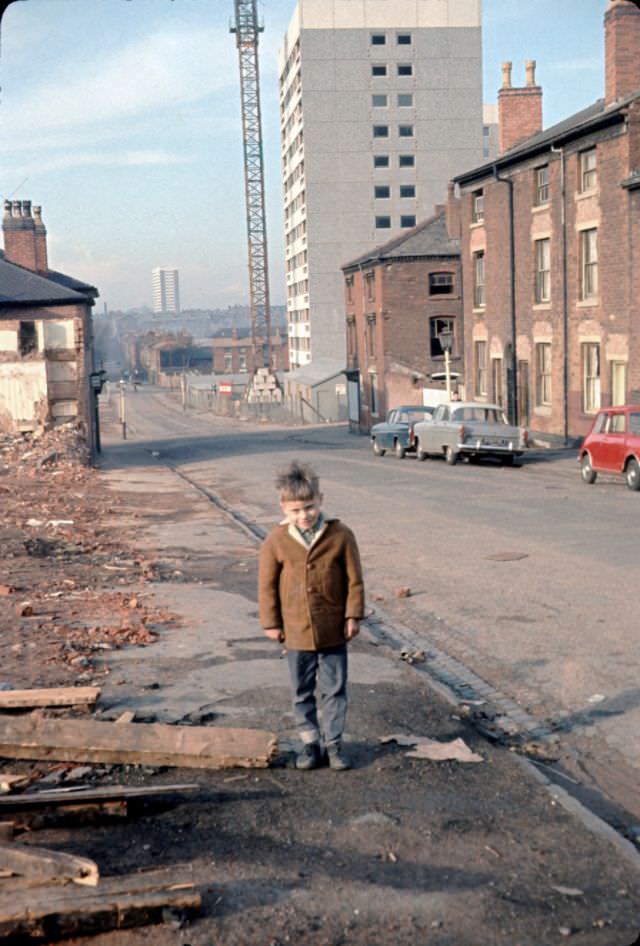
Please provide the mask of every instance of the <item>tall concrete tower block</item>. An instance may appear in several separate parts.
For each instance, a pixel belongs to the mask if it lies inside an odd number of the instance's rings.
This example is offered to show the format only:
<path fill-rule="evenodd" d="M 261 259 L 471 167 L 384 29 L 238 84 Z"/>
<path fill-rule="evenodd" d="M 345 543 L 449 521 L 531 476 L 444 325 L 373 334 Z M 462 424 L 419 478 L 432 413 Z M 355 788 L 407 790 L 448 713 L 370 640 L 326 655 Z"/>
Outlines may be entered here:
<path fill-rule="evenodd" d="M 159 267 L 152 270 L 153 311 L 157 313 L 180 313 L 179 277 L 178 268 Z"/>
<path fill-rule="evenodd" d="M 343 289 L 340 265 L 403 233 L 432 213 L 435 204 L 445 203 L 449 178 L 483 162 L 481 0 L 298 0 L 279 55 L 281 133 L 285 220 L 290 357 L 292 369 L 320 357 L 345 361 L 345 340 Z"/>

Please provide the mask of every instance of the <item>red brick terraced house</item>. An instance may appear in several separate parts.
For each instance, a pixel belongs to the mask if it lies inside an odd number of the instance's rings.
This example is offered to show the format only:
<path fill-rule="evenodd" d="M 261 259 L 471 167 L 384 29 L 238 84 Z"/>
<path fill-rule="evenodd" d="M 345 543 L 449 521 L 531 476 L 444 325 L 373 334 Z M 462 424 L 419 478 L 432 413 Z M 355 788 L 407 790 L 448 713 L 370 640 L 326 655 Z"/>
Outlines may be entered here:
<path fill-rule="evenodd" d="M 26 432 L 71 421 L 80 425 L 92 455 L 99 447 L 96 402 L 97 388 L 92 386 L 92 381 L 100 382 L 93 362 L 92 307 L 98 294 L 97 288 L 49 268 L 46 234 L 39 207 L 35 207 L 32 214 L 30 201 L 5 201 L 3 221 L 4 252 L 0 254 L 0 432 Z"/>
<path fill-rule="evenodd" d="M 527 63 L 527 84 L 521 88 L 511 86 L 511 63 L 503 65 L 503 88 L 499 91 L 500 153 L 496 160 L 456 177 L 449 191 L 448 222 L 450 233 L 460 238 L 464 288 L 466 397 L 503 403 L 513 418 L 549 440 L 570 441 L 586 434 L 596 411 L 604 405 L 640 402 L 640 8 L 626 0 L 610 0 L 605 15 L 606 96 L 557 125 L 542 131 L 542 90 L 535 83 L 535 62 Z"/>
<path fill-rule="evenodd" d="M 459 240 L 449 237 L 444 208 L 437 208 L 436 214 L 409 231 L 343 266 L 344 277 L 347 348 L 347 378 L 359 386 L 359 411 L 353 412 L 353 397 L 349 399 L 350 421 L 362 431 L 368 431 L 372 425 L 384 418 L 388 410 L 398 405 L 430 403 L 429 394 L 444 392 L 444 351 L 440 339 L 441 332 L 452 334 L 451 371 L 456 386 L 461 382 L 463 334 Z"/>

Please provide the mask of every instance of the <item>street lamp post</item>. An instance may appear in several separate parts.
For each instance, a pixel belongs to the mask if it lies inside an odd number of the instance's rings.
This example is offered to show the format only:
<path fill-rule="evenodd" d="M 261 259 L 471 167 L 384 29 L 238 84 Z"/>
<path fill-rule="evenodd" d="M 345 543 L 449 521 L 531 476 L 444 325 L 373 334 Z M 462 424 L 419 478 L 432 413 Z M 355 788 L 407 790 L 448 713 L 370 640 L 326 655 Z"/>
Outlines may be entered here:
<path fill-rule="evenodd" d="M 451 388 L 451 353 L 453 346 L 454 335 L 452 330 L 448 328 L 441 331 L 438 337 L 444 353 L 446 386 L 447 400 L 451 400 L 452 393 Z"/>

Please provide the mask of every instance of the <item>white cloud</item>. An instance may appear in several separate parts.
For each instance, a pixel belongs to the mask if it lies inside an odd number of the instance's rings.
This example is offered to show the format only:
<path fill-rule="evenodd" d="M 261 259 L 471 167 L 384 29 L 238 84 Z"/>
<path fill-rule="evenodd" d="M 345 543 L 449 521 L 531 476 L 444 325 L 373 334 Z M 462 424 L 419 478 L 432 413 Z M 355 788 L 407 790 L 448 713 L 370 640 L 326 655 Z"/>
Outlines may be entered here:
<path fill-rule="evenodd" d="M 68 63 L 44 82 L 35 87 L 20 101 L 5 93 L 1 120 L 5 137 L 9 130 L 14 140 L 26 135 L 32 137 L 50 131 L 94 125 L 179 109 L 204 99 L 236 81 L 233 44 L 217 30 L 158 31 L 105 56 L 80 65 L 78 61 Z"/>
<path fill-rule="evenodd" d="M 599 57 L 592 56 L 586 57 L 576 57 L 572 59 L 560 60 L 555 60 L 545 64 L 545 71 L 563 76 L 579 73 L 596 73 L 600 75 L 602 68 L 602 63 Z"/>
<path fill-rule="evenodd" d="M 18 177 L 47 174 L 71 169 L 92 167 L 99 168 L 130 167 L 166 167 L 187 163 L 193 159 L 189 157 L 159 150 L 126 150 L 114 152 L 86 152 L 72 150 L 54 155 L 48 155 L 36 160 L 13 161 L 5 167 L 0 161 L 0 179 L 14 179 Z"/>

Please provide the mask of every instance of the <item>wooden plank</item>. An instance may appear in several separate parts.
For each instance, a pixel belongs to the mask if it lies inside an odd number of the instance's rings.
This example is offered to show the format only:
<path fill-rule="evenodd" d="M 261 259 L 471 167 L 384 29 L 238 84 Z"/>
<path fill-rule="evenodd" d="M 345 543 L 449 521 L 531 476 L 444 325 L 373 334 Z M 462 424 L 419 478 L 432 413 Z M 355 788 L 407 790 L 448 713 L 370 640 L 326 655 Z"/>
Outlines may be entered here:
<path fill-rule="evenodd" d="M 134 721 L 135 715 L 135 711 L 126 710 L 114 721 L 118 724 L 129 723 Z"/>
<path fill-rule="evenodd" d="M 51 886 L 0 891 L 0 940 L 1 944 L 49 943 L 64 937 L 85 935 L 160 922 L 165 908 L 187 913 L 199 911 L 202 899 L 189 880 L 183 883 L 167 880 L 166 872 L 151 872 L 147 874 L 102 879 L 98 888 Z"/>
<path fill-rule="evenodd" d="M 118 785 L 87 788 L 83 787 L 45 790 L 0 798 L 0 809 L 19 810 L 57 805 L 77 806 L 84 803 L 125 800 L 156 797 L 161 795 L 190 793 L 199 790 L 200 786 L 194 783 L 131 787 Z"/>
<path fill-rule="evenodd" d="M 107 801 L 107 802 L 65 806 L 63 807 L 55 806 L 22 810 L 14 813 L 14 828 L 17 833 L 52 828 L 91 824 L 128 817 L 128 806 L 126 801 Z"/>
<path fill-rule="evenodd" d="M 0 794 L 5 794 L 10 792 L 17 788 L 27 786 L 31 780 L 31 776 L 5 773 L 0 773 Z"/>
<path fill-rule="evenodd" d="M 60 687 L 58 688 L 46 688 L 0 691 L 0 711 L 9 709 L 62 706 L 91 705 L 95 703 L 100 695 L 100 689 L 95 687 Z"/>
<path fill-rule="evenodd" d="M 164 724 L 109 723 L 90 720 L 58 719 L 39 719 L 28 717 L 0 717 L 0 757 L 12 758 L 216 769 L 238 767 L 263 768 L 268 766 L 277 749 L 276 735 L 267 731 L 218 727 L 172 726 Z"/>
<path fill-rule="evenodd" d="M 14 874 L 43 882 L 72 883 L 96 887 L 99 877 L 98 867 L 93 861 L 68 854 L 43 848 L 20 845 L 16 842 L 10 843 L 0 842 L 0 869 L 10 871 Z"/>

